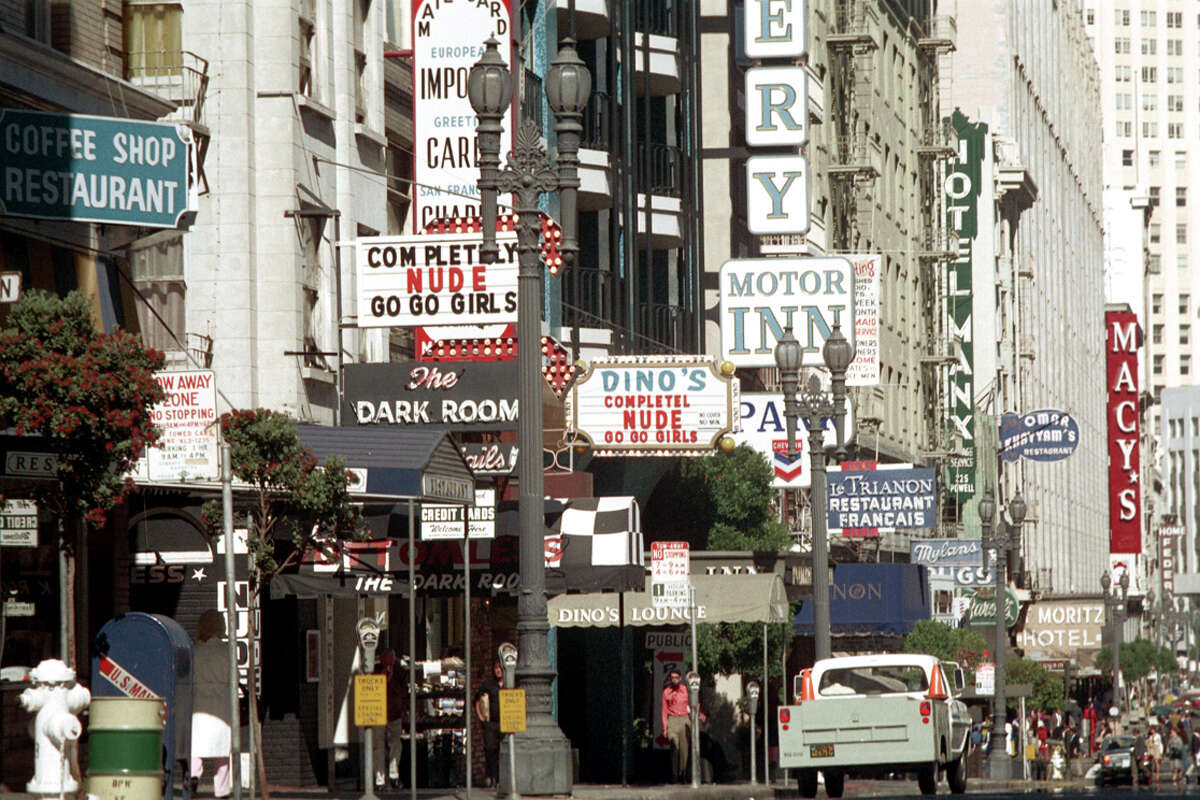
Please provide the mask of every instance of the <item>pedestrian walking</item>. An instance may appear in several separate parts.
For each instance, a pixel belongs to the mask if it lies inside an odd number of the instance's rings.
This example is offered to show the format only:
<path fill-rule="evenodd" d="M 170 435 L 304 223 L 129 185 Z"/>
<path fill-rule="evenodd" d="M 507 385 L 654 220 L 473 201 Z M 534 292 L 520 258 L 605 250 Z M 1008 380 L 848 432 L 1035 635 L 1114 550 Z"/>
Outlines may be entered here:
<path fill-rule="evenodd" d="M 492 665 L 492 676 L 484 681 L 474 698 L 473 708 L 476 719 L 481 723 L 483 735 L 485 760 L 485 777 L 484 786 L 489 787 L 497 787 L 499 780 L 499 751 L 500 747 L 499 712 L 499 693 L 503 672 L 502 664 L 497 659 Z"/>
<path fill-rule="evenodd" d="M 1150 734 L 1146 740 L 1146 753 L 1150 761 L 1148 766 L 1151 780 L 1156 787 L 1159 782 L 1159 773 L 1164 753 L 1164 743 L 1157 725 L 1151 725 Z"/>
<path fill-rule="evenodd" d="M 193 649 L 193 703 L 190 769 L 193 793 L 199 781 L 203 777 L 205 760 L 215 763 L 216 769 L 213 776 L 214 794 L 217 798 L 229 797 L 232 791 L 232 780 L 230 763 L 231 741 L 230 710 L 230 662 L 227 644 L 218 638 L 225 632 L 225 619 L 219 611 L 210 608 L 202 614 L 197 624 L 197 639 Z"/>
<path fill-rule="evenodd" d="M 680 670 L 674 669 L 669 672 L 669 681 L 663 690 L 661 698 L 661 716 L 663 735 L 672 748 L 671 761 L 671 776 L 673 781 L 680 782 L 684 779 L 689 760 L 691 727 L 688 688 L 682 683 Z"/>
<path fill-rule="evenodd" d="M 403 753 L 405 724 L 409 699 L 407 684 L 402 678 L 394 651 L 387 647 L 380 655 L 377 673 L 385 677 L 386 686 L 387 726 L 376 730 L 373 743 L 376 788 L 382 788 L 390 782 L 391 789 L 399 788 L 401 783 L 400 768 Z"/>
<path fill-rule="evenodd" d="M 1172 783 L 1177 786 L 1182 780 L 1186 766 L 1184 742 L 1179 728 L 1171 727 L 1166 744 L 1167 756 L 1171 759 L 1172 769 Z"/>

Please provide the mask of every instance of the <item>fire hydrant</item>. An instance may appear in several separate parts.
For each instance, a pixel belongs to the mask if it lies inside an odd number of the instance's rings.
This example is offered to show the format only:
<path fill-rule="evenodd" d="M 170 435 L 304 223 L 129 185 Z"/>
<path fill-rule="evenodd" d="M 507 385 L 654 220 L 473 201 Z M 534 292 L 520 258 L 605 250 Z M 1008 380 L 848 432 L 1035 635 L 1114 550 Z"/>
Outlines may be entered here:
<path fill-rule="evenodd" d="M 35 746 L 35 774 L 27 784 L 27 791 L 34 794 L 53 795 L 78 791 L 78 783 L 70 768 L 76 763 L 75 744 L 82 734 L 82 725 L 77 715 L 89 705 L 91 698 L 89 690 L 75 682 L 75 671 L 60 660 L 51 659 L 43 661 L 29 673 L 34 685 L 21 693 L 19 700 L 25 710 L 36 715 L 32 723 Z"/>
<path fill-rule="evenodd" d="M 1065 760 L 1062 747 L 1055 745 L 1051 759 L 1051 773 L 1050 778 L 1053 780 L 1061 780 L 1065 778 L 1064 774 Z"/>

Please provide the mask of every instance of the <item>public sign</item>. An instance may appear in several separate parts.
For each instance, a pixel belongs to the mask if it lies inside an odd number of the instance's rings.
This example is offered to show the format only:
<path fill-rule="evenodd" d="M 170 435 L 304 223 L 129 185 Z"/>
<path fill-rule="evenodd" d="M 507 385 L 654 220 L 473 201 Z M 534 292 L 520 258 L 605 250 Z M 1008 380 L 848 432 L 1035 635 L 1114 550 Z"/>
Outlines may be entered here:
<path fill-rule="evenodd" d="M 499 702 L 500 720 L 499 725 L 501 733 L 518 733 L 526 730 L 526 704 L 525 691 L 521 689 L 499 689 Z"/>
<path fill-rule="evenodd" d="M 387 709 L 386 676 L 379 674 L 356 675 L 354 681 L 354 725 L 358 727 L 371 727 L 387 725 Z"/>
<path fill-rule="evenodd" d="M 1102 645 L 1105 611 L 1103 600 L 1076 599 L 1042 600 L 1032 604 L 1027 611 L 1024 627 L 1016 635 L 1016 644 L 1027 653 L 1036 653 L 1045 657 L 1073 658 L 1081 651 L 1098 651 Z"/>
<path fill-rule="evenodd" d="M 38 547 L 38 514 L 36 502 L 28 499 L 10 499 L 0 502 L 0 547 Z"/>
<path fill-rule="evenodd" d="M 827 516 L 829 532 L 854 537 L 876 537 L 882 531 L 935 527 L 937 522 L 935 472 L 933 468 L 918 468 L 908 464 L 877 465 L 869 469 L 854 469 L 852 463 L 829 467 L 827 473 Z"/>
<path fill-rule="evenodd" d="M 808 123 L 807 72 L 804 66 L 776 66 L 747 69 L 745 75 L 746 111 L 745 139 L 748 146 L 783 147 L 806 145 L 809 137 Z"/>
<path fill-rule="evenodd" d="M 843 337 L 855 345 L 855 280 L 853 263 L 843 257 L 821 258 L 767 258 L 730 260 L 721 265 L 719 276 L 721 345 L 723 356 L 738 367 L 775 367 L 774 350 L 786 327 L 790 325 L 801 346 L 803 366 L 824 367 L 822 348 L 836 320 L 840 320 Z"/>
<path fill-rule="evenodd" d="M 619 356 L 595 359 L 574 385 L 567 399 L 567 424 L 577 435 L 591 443 L 596 456 L 641 455 L 645 456 L 704 455 L 714 451 L 721 437 L 738 429 L 739 383 L 730 370 L 722 369 L 713 358 L 702 356 Z"/>
<path fill-rule="evenodd" d="M 686 657 L 690 652 L 692 641 L 690 632 L 649 631 L 645 633 L 644 647 L 652 653 L 652 666 L 654 695 L 661 696 L 662 689 L 669 683 L 670 671 L 678 671 L 682 674 L 686 672 L 687 666 Z M 669 745 L 658 744 L 659 738 L 665 735 L 662 725 L 660 712 L 651 715 L 653 722 L 654 744 L 655 749 L 669 749 Z"/>
<path fill-rule="evenodd" d="M 651 574 L 652 582 L 659 583 L 687 583 L 690 572 L 690 544 L 686 541 L 657 541 L 651 543 Z"/>
<path fill-rule="evenodd" d="M 194 210 L 189 183 L 192 144 L 189 131 L 183 126 L 116 118 L 8 109 L 0 109 L 0 215 L 170 228 L 177 228 L 184 214 Z"/>
<path fill-rule="evenodd" d="M 749 59 L 799 59 L 807 53 L 808 27 L 808 0 L 747 0 L 744 5 L 742 48 Z"/>
<path fill-rule="evenodd" d="M 486 2 L 447 2 L 443 0 L 419 0 L 413 3 L 413 64 L 413 211 L 414 233 L 437 220 L 479 216 L 478 164 L 475 138 L 477 120 L 466 90 L 470 68 L 484 53 L 484 42 L 493 35 L 500 44 L 497 51 L 506 65 L 512 66 L 512 43 L 515 33 L 511 0 L 490 0 Z M 516 102 L 501 121 L 500 157 L 512 151 L 512 120 Z M 509 194 L 499 197 L 501 207 L 512 206 Z M 514 89 L 514 102 L 520 94 L 519 86 Z"/>
<path fill-rule="evenodd" d="M 1111 554 L 1135 554 L 1141 552 L 1140 467 L 1139 430 L 1138 326 L 1137 315 L 1131 312 L 1108 311 L 1105 315 L 1106 340 L 1107 418 L 1109 485 L 1110 550 Z"/>
<path fill-rule="evenodd" d="M 690 606 L 690 584 L 683 582 L 651 582 L 651 594 L 652 608 L 684 608 Z"/>
<path fill-rule="evenodd" d="M 943 282 L 949 289 L 947 301 L 944 305 L 944 327 L 959 344 L 954 347 L 955 362 L 949 366 L 950 395 L 947 421 L 952 435 L 961 441 L 959 449 L 946 460 L 946 488 L 959 503 L 964 502 L 975 495 L 975 474 L 976 470 L 973 311 L 973 290 L 972 281 L 976 239 L 979 233 L 978 211 L 988 130 L 985 123 L 972 123 L 957 109 L 949 120 L 955 132 L 955 155 L 947 163 L 943 189 L 946 197 L 947 228 L 954 234 L 954 256 Z M 989 249 L 979 257 L 986 261 L 994 259 Z"/>
<path fill-rule="evenodd" d="M 151 420 L 163 433 L 157 445 L 146 449 L 145 454 L 135 466 L 135 475 L 152 480 L 220 480 L 215 380 L 214 373 L 208 370 L 155 373 L 155 380 L 165 392 L 165 398 L 151 411 Z"/>
<path fill-rule="evenodd" d="M 946 538 L 936 539 L 915 539 L 910 542 L 910 563 L 932 566 L 959 565 L 980 566 L 983 562 L 983 549 L 981 539 Z"/>
<path fill-rule="evenodd" d="M 7 271 L 0 271 L 0 304 L 13 303 L 20 299 L 22 284 L 22 272 L 9 270 Z"/>
<path fill-rule="evenodd" d="M 995 693 L 995 664 L 992 662 L 981 663 L 976 669 L 975 676 L 975 684 L 976 694 L 982 696 L 993 696 Z"/>
<path fill-rule="evenodd" d="M 517 362 L 502 362 L 401 362 L 346 365 L 344 372 L 344 396 L 342 417 L 344 424 L 395 426 L 435 426 L 454 431 L 475 430 L 509 430 L 518 427 Z"/>
<path fill-rule="evenodd" d="M 788 234 L 806 234 L 810 227 L 809 204 L 809 173 L 806 157 L 798 155 L 754 156 L 747 159 L 746 167 L 747 185 L 747 228 L 751 233 L 759 235 Z"/>
<path fill-rule="evenodd" d="M 455 325 L 477 325 L 515 322 L 517 318 L 518 247 L 516 233 L 497 233 L 499 253 L 496 263 L 484 264 L 479 256 L 483 241 L 481 233 L 449 233 L 422 235 L 365 237 L 355 240 L 358 327 L 362 328 Z"/>
<path fill-rule="evenodd" d="M 460 505 L 425 503 L 421 504 L 420 520 L 421 524 L 421 539 L 425 541 L 443 539 L 453 539 L 460 540 L 464 538 L 464 523 L 467 528 L 467 538 L 476 539 L 495 539 L 496 494 L 494 489 L 475 489 L 475 505 L 471 507 Z"/>
<path fill-rule="evenodd" d="M 808 488 L 811 484 L 811 470 L 807 421 L 802 417 L 797 421 L 796 454 L 789 451 L 783 398 L 781 394 L 763 393 L 742 393 L 740 397 L 740 430 L 731 435 L 735 442 L 746 444 L 764 456 L 773 468 L 772 488 Z M 824 423 L 824 442 L 826 446 L 836 446 L 836 430 L 832 418 L 825 418 Z M 855 415 L 852 401 L 848 398 L 844 428 L 847 439 L 853 436 Z"/>
<path fill-rule="evenodd" d="M 871 386 L 880 384 L 879 343 L 879 311 L 880 283 L 884 260 L 880 254 L 849 254 L 844 257 L 850 261 L 854 270 L 854 338 L 855 355 L 846 373 L 846 386 Z"/>
<path fill-rule="evenodd" d="M 1079 426 L 1075 419 L 1063 411 L 1046 409 L 1034 411 L 1021 415 L 1011 412 L 1002 415 L 999 427 L 999 439 L 1002 458 L 1006 461 L 1016 461 L 1021 458 L 1036 461 L 1056 461 L 1064 459 L 1073 453 L 1079 444 L 1080 436 Z"/>

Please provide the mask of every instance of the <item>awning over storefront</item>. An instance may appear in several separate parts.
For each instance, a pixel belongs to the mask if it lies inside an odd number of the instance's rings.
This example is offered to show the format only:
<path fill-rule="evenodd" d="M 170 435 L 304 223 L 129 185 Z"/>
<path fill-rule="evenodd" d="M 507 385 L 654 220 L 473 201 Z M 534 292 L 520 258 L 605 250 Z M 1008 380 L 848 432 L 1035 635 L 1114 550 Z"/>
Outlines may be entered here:
<path fill-rule="evenodd" d="M 689 579 L 695 588 L 697 622 L 708 623 L 731 622 L 755 622 L 778 623 L 787 621 L 788 605 L 783 580 L 777 574 L 733 575 L 693 575 Z M 556 596 L 548 600 L 549 623 L 556 627 L 613 627 L 621 624 L 620 597 L 612 592 Z M 690 623 L 691 608 L 654 608 L 650 588 L 650 576 L 645 574 L 643 592 L 624 595 L 624 624 L 639 626 L 681 625 Z"/>
<path fill-rule="evenodd" d="M 279 574 L 273 577 L 270 584 L 273 597 L 292 595 L 302 599 L 312 599 L 325 595 L 346 599 L 351 599 L 363 596 L 379 596 L 393 594 L 408 597 L 407 579 L 402 581 L 391 575 L 381 575 L 359 572 L 329 575 L 306 573 Z"/>
<path fill-rule="evenodd" d="M 918 621 L 930 618 L 928 583 L 925 566 L 908 564 L 840 564 L 835 567 L 830 593 L 831 634 L 836 635 L 908 635 Z M 796 635 L 811 636 L 813 632 L 813 611 L 811 602 L 806 602 L 792 621 Z"/>

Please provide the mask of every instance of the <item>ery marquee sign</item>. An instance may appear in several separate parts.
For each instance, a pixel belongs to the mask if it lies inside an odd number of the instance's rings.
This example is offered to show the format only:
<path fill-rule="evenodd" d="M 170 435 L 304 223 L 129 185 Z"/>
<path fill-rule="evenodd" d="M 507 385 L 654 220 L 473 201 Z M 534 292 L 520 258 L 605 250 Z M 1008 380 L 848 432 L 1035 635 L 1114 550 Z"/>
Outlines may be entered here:
<path fill-rule="evenodd" d="M 504 430 L 517 428 L 518 411 L 516 362 L 402 362 L 347 365 L 344 371 L 343 423 L 362 425 L 433 425 L 454 431 L 471 430 Z"/>
<path fill-rule="evenodd" d="M 0 215 L 167 228 L 177 228 L 187 213 L 196 211 L 197 203 L 189 183 L 192 148 L 190 133 L 184 126 L 127 119 L 0 108 Z"/>
<path fill-rule="evenodd" d="M 481 260 L 482 234 L 476 233 L 373 237 L 360 238 L 354 243 L 358 293 L 358 324 L 359 328 L 396 326 L 473 325 L 516 322 L 517 316 L 517 286 L 518 258 L 516 233 L 497 233 L 499 253 L 497 262 L 485 265 Z"/>
<path fill-rule="evenodd" d="M 1140 493 L 1140 472 L 1138 384 L 1138 321 L 1135 313 L 1123 311 L 1109 311 L 1105 313 L 1107 376 L 1107 422 L 1109 465 L 1110 553 L 1138 553 L 1142 552 Z"/>
<path fill-rule="evenodd" d="M 513 17 L 511 0 L 452 2 L 441 0 L 419 0 L 413 3 L 413 133 L 414 169 L 412 218 L 415 233 L 436 220 L 479 216 L 478 164 L 475 140 L 477 119 L 467 94 L 467 80 L 471 67 L 484 53 L 484 42 L 493 35 L 500 43 L 499 54 L 507 66 L 512 64 Z M 500 153 L 505 154 L 512 150 L 511 111 L 502 122 Z M 501 207 L 508 205 L 509 194 L 499 197 Z"/>
<path fill-rule="evenodd" d="M 596 455 L 697 456 L 712 453 L 722 436 L 738 429 L 739 382 L 708 356 L 655 357 L 639 356 L 597 358 L 575 384 L 567 400 L 567 424 L 576 434 L 591 443 Z"/>
<path fill-rule="evenodd" d="M 720 297 L 720 324 L 723 356 L 738 367 L 775 367 L 774 347 L 789 324 L 802 347 L 802 366 L 823 366 L 822 347 L 836 320 L 841 322 L 843 336 L 855 345 L 855 271 L 850 261 L 842 257 L 823 258 L 771 258 L 730 260 L 722 265 L 719 275 Z"/>

